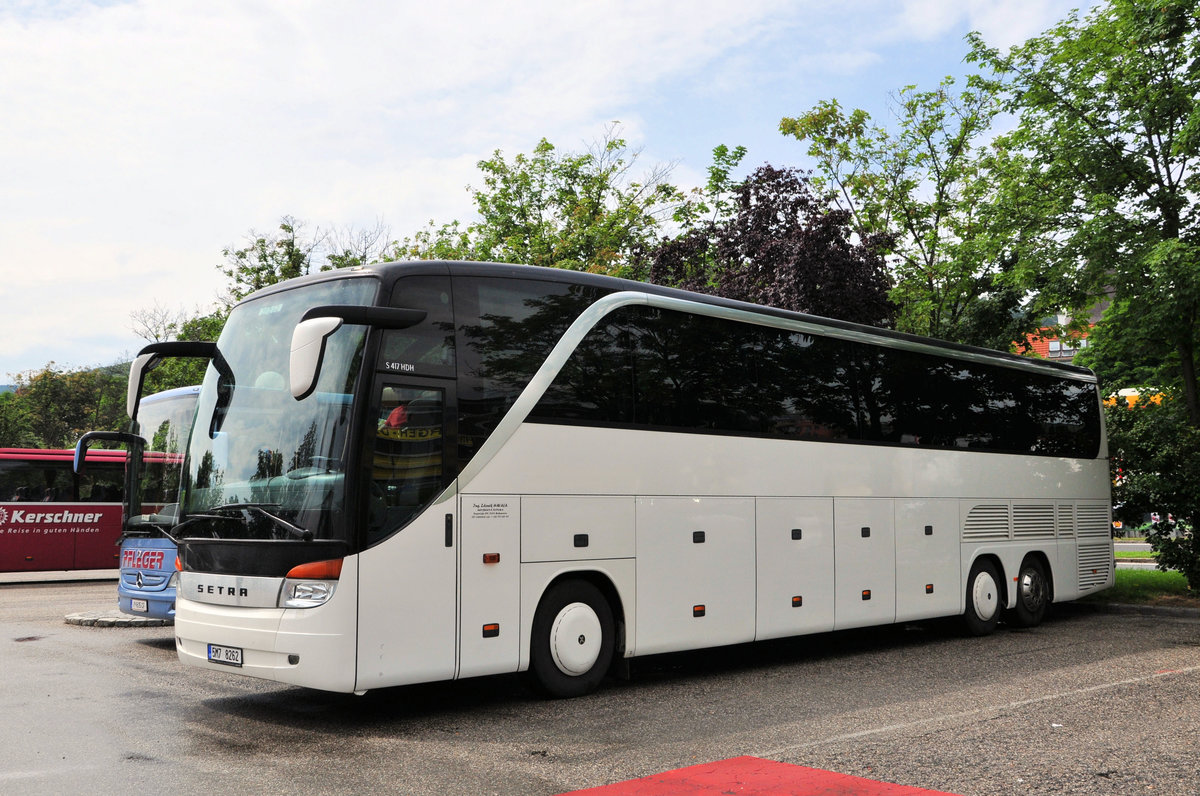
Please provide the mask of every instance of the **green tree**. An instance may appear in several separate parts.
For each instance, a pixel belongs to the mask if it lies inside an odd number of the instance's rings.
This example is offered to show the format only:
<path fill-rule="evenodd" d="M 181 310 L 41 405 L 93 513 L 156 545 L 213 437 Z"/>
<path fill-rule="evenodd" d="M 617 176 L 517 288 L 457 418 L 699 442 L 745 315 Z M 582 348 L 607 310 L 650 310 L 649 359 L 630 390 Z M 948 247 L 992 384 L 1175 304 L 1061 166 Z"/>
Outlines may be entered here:
<path fill-rule="evenodd" d="M 1036 250 L 1021 264 L 1026 284 L 1036 275 L 1042 284 L 1042 302 L 1080 313 L 1103 297 L 1111 301 L 1079 360 L 1094 367 L 1106 388 L 1139 387 L 1162 400 L 1108 411 L 1117 499 L 1127 520 L 1150 510 L 1175 517 L 1181 525 L 1156 527 L 1150 538 L 1159 555 L 1159 567 L 1182 570 L 1194 590 L 1200 588 L 1200 555 L 1193 533 L 1200 516 L 1200 386 L 1197 382 L 1197 347 L 1200 342 L 1200 172 L 1200 4 L 1195 0 L 1111 0 L 1081 18 L 1076 12 L 1043 34 L 1002 54 L 973 35 L 971 59 L 993 71 L 1007 109 L 1019 117 L 1017 128 L 997 141 L 1012 167 L 1000 185 L 1006 204 L 1037 241 Z M 1186 531 L 1181 539 L 1168 532 L 1177 528 Z"/>
<path fill-rule="evenodd" d="M 1083 317 L 1098 299 L 1111 297 L 1093 359 L 1105 381 L 1132 366 L 1159 386 L 1179 389 L 1188 424 L 1200 427 L 1200 390 L 1197 383 L 1197 337 L 1200 332 L 1200 211 L 1200 172 L 1200 4 L 1195 0 L 1112 0 L 1081 19 L 1076 12 L 1040 36 L 1002 54 L 973 34 L 970 59 L 992 70 L 1006 109 L 1020 117 L 1017 128 L 996 142 L 1011 166 L 1000 186 L 1007 211 L 1017 215 L 1036 245 L 1022 260 L 1019 273 L 1027 285 L 1039 280 L 1042 306 L 1056 305 Z M 1143 354 L 1132 356 L 1125 342 L 1148 337 L 1157 341 Z M 1121 371 L 1106 372 L 1105 365 L 1123 362 Z"/>
<path fill-rule="evenodd" d="M 51 361 L 41 370 L 17 374 L 17 386 L 8 415 L 25 422 L 24 426 L 17 425 L 11 431 L 15 444 L 37 447 L 60 448 L 72 446 L 83 432 L 94 429 L 124 428 L 125 423 L 125 368 L 120 365 L 94 369 L 60 370 Z"/>
<path fill-rule="evenodd" d="M 1185 575 L 1191 591 L 1200 591 L 1200 543 L 1195 532 L 1200 521 L 1200 431 L 1189 423 L 1184 404 L 1168 395 L 1161 401 L 1142 400 L 1129 407 L 1122 399 L 1105 411 L 1115 478 L 1114 494 L 1115 517 L 1136 528 L 1147 514 L 1158 513 L 1160 520 L 1151 525 L 1146 537 L 1156 552 L 1158 569 L 1176 570 Z"/>
<path fill-rule="evenodd" d="M 817 163 L 816 185 L 832 190 L 835 203 L 850 213 L 857 233 L 884 244 L 896 284 L 889 297 L 898 305 L 897 328 L 903 331 L 1006 350 L 1035 326 L 1036 318 L 1022 310 L 1023 291 L 1011 279 L 1020 255 L 1019 241 L 1001 213 L 990 212 L 996 162 L 983 144 L 999 109 L 995 86 L 972 76 L 963 91 L 957 91 L 954 79 L 948 77 L 935 90 L 925 92 L 908 85 L 895 96 L 895 133 L 873 124 L 869 113 L 856 109 L 847 114 L 836 100 L 822 102 L 803 115 L 781 119 L 780 131 L 808 143 L 808 153 Z"/>
<path fill-rule="evenodd" d="M 32 431 L 28 410 L 15 391 L 0 393 L 0 447 L 37 447 L 37 442 Z"/>
<path fill-rule="evenodd" d="M 472 231 L 457 220 L 440 224 L 431 219 L 425 226 L 411 235 L 393 243 L 385 259 L 390 260 L 420 259 L 425 260 L 484 260 L 475 249 L 472 240 Z"/>
<path fill-rule="evenodd" d="M 457 221 L 438 225 L 431 221 L 426 228 L 396 243 L 392 253 L 399 257 L 467 259 L 529 264 L 628 276 L 633 254 L 650 241 L 660 225 L 684 199 L 679 189 L 666 182 L 671 166 L 656 166 L 640 179 L 632 177 L 640 152 L 630 149 L 614 125 L 584 153 L 563 153 L 543 138 L 530 154 L 519 153 L 509 161 L 500 150 L 478 164 L 484 186 L 470 190 L 479 220 L 464 226 Z"/>
<path fill-rule="evenodd" d="M 795 169 L 760 166 L 741 182 L 731 183 L 728 170 L 735 165 L 728 150 L 718 147 L 706 192 L 691 201 L 682 234 L 662 240 L 642 254 L 650 281 L 798 311 L 874 325 L 889 326 L 895 309 L 886 296 L 889 285 L 879 239 L 855 240 L 848 212 L 829 207 L 829 197 L 814 189 L 807 176 Z"/>
<path fill-rule="evenodd" d="M 251 232 L 247 244 L 241 248 L 227 247 L 222 251 L 226 264 L 217 267 L 229 280 L 228 293 L 223 302 L 229 307 L 251 293 L 280 281 L 308 274 L 312 269 L 314 252 L 325 240 L 319 231 L 311 236 L 305 234 L 303 224 L 289 215 L 281 219 L 277 234 L 265 235 Z"/>

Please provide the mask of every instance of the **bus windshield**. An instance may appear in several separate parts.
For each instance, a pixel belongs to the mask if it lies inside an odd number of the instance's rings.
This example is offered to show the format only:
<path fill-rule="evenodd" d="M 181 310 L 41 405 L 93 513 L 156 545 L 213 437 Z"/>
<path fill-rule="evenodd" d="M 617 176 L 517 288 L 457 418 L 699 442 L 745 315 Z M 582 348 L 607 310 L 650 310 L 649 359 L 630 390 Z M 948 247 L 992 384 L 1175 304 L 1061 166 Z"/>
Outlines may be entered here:
<path fill-rule="evenodd" d="M 379 284 L 372 278 L 351 278 L 313 284 L 249 300 L 232 310 L 205 376 L 184 467 L 181 523 L 172 534 L 180 538 L 287 540 L 348 538 L 343 511 L 348 433 L 353 413 L 355 383 L 361 364 L 366 326 L 345 324 L 328 339 L 317 388 L 303 400 L 294 400 L 288 385 L 291 335 L 306 309 L 322 305 L 370 305 L 375 298 Z"/>
<path fill-rule="evenodd" d="M 135 485 L 127 499 L 126 534 L 136 533 L 140 530 L 151 531 L 151 526 L 170 524 L 174 510 L 163 511 L 177 502 L 180 471 L 185 446 L 192 422 L 199 388 L 194 386 L 171 390 L 146 397 L 140 403 L 137 419 L 130 431 L 146 440 L 146 445 L 140 456 L 140 466 L 134 471 Z"/>

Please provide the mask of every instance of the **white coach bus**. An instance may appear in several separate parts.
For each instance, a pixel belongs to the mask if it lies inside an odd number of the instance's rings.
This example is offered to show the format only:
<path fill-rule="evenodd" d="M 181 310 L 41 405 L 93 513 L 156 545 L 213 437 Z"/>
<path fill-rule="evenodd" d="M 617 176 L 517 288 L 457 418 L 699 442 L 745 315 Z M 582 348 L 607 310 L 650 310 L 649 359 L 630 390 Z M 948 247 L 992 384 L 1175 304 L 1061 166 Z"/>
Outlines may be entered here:
<path fill-rule="evenodd" d="M 1113 583 L 1107 452 L 1095 377 L 1086 370 L 664 288 L 567 271 L 481 263 L 413 262 L 334 271 L 281 283 L 253 295 L 232 311 L 204 381 L 184 470 L 178 526 L 181 575 L 175 628 L 178 655 L 189 664 L 332 691 L 361 692 L 378 687 L 530 670 L 545 691 L 561 697 L 587 693 L 623 658 L 959 614 L 973 634 L 989 633 L 1001 618 L 1024 627 L 1040 623 L 1049 602 L 1070 600 Z M 141 357 L 130 374 L 140 384 Z"/>

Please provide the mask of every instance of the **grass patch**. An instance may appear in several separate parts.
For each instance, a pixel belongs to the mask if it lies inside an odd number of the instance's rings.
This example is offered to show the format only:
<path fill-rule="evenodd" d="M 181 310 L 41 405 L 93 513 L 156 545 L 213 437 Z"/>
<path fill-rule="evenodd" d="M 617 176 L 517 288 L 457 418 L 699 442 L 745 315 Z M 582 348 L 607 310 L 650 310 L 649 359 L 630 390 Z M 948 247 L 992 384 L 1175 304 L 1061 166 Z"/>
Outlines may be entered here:
<path fill-rule="evenodd" d="M 1123 551 L 1117 550 L 1114 555 L 1118 559 L 1152 559 L 1156 557 L 1156 554 L 1152 551 Z"/>
<path fill-rule="evenodd" d="M 1115 585 L 1111 588 L 1083 598 L 1080 602 L 1098 602 L 1169 606 L 1200 607 L 1200 596 L 1188 590 L 1186 580 L 1181 573 L 1152 570 L 1118 569 L 1115 573 Z"/>

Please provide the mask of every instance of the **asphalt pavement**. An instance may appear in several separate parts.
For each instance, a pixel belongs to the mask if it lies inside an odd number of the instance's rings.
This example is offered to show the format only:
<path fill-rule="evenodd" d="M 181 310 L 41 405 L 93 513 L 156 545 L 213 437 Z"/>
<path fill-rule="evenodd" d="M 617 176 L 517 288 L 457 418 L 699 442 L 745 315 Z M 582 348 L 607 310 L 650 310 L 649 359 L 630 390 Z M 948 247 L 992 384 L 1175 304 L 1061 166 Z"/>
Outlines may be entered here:
<path fill-rule="evenodd" d="M 638 659 L 629 682 L 609 681 L 595 694 L 575 700 L 543 700 L 517 675 L 378 690 L 361 697 L 319 692 L 179 665 L 170 628 L 102 628 L 66 626 L 62 618 L 71 612 L 100 611 L 115 603 L 114 582 L 14 583 L 0 588 L 0 661 L 6 677 L 0 700 L 0 791 L 6 794 L 131 793 L 169 787 L 175 793 L 317 793 L 555 794 L 743 756 L 959 794 L 1197 794 L 1200 787 L 1195 761 L 1200 735 L 1200 619 L 1172 612 L 1056 604 L 1046 624 L 1029 630 L 1002 629 L 984 638 L 963 637 L 954 622 L 916 623 Z"/>

